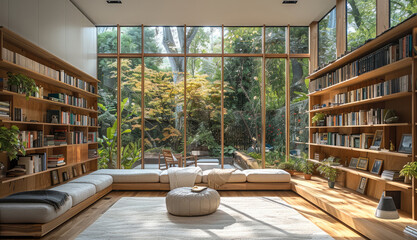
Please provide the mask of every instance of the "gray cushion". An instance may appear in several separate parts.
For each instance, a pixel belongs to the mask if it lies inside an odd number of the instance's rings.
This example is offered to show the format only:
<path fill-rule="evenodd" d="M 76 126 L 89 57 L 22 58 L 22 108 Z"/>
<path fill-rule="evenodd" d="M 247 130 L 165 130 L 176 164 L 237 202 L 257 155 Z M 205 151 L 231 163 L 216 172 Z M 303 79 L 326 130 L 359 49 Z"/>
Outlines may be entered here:
<path fill-rule="evenodd" d="M 216 190 L 208 188 L 200 192 L 191 192 L 191 187 L 183 187 L 181 188 L 177 188 L 168 192 L 166 199 L 166 203 L 167 211 L 173 215 L 184 216 L 197 216 L 210 214 L 216 211 L 219 206 L 220 202 L 220 196 Z"/>
<path fill-rule="evenodd" d="M 291 181 L 291 177 L 289 173 L 283 170 L 279 169 L 248 169 L 243 171 L 246 174 L 247 182 L 289 182 Z"/>
<path fill-rule="evenodd" d="M 160 177 L 160 182 L 163 183 L 169 183 L 169 177 L 168 172 L 169 171 L 165 170 L 161 172 Z M 196 178 L 195 183 L 201 183 L 202 181 L 202 173 L 201 171 L 197 174 Z"/>
<path fill-rule="evenodd" d="M 246 174 L 243 172 L 239 170 L 235 170 L 237 171 L 234 171 L 228 181 L 228 183 L 241 183 L 246 182 Z M 208 175 L 211 171 L 212 170 L 207 170 L 203 172 L 203 180 L 202 178 L 203 183 L 208 183 Z"/>
<path fill-rule="evenodd" d="M 116 183 L 142 183 L 146 182 L 149 183 L 155 183 L 159 182 L 159 176 L 161 172 L 161 170 L 157 169 L 100 169 L 90 174 L 93 175 L 109 175 L 113 177 L 113 182 Z"/>
<path fill-rule="evenodd" d="M 70 195 L 63 206 L 62 206 L 56 211 L 53 206 L 48 204 L 42 203 L 0 203 L 0 223 L 45 223 L 49 222 L 58 217 L 67 211 L 72 207 L 72 199 Z"/>
<path fill-rule="evenodd" d="M 96 188 L 96 192 L 99 192 L 105 189 L 111 185 L 112 185 L 113 182 L 113 178 L 109 175 L 86 175 L 71 181 L 69 182 L 72 183 L 88 183 L 93 184 Z"/>
<path fill-rule="evenodd" d="M 96 193 L 96 188 L 93 184 L 87 183 L 67 183 L 51 189 L 52 190 L 54 190 L 68 193 L 72 198 L 72 206 L 74 206 L 80 203 L 88 198 L 92 196 Z"/>

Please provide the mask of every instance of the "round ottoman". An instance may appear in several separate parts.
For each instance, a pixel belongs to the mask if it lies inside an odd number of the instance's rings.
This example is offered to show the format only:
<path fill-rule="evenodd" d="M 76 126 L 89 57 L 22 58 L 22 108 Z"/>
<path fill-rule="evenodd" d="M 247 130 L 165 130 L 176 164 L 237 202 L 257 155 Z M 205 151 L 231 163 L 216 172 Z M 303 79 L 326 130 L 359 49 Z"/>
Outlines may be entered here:
<path fill-rule="evenodd" d="M 166 206 L 169 213 L 173 215 L 182 216 L 196 216 L 207 215 L 215 212 L 219 206 L 220 202 L 220 196 L 216 190 L 208 188 L 200 192 L 192 192 L 190 187 L 184 187 L 171 190 L 167 195 L 166 200 Z"/>

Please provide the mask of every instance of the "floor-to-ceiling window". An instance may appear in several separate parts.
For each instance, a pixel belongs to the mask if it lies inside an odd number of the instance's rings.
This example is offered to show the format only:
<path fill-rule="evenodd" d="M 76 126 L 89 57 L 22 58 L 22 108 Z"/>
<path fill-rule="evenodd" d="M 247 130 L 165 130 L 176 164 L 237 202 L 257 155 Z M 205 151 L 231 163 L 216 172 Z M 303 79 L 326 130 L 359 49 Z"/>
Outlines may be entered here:
<path fill-rule="evenodd" d="M 322 66 L 336 59 L 336 8 L 334 8 L 320 20 L 318 24 L 318 66 Z"/>
<path fill-rule="evenodd" d="M 390 0 L 390 26 L 393 27 L 400 23 L 412 15 L 416 13 L 417 13 L 417 0 Z"/>
<path fill-rule="evenodd" d="M 215 158 L 232 164 L 234 151 L 239 151 L 258 159 L 260 167 L 276 167 L 278 163 L 287 159 L 290 154 L 300 156 L 299 152 L 305 152 L 305 145 L 301 146 L 306 140 L 304 135 L 305 119 L 298 121 L 299 117 L 304 117 L 306 102 L 305 95 L 307 87 L 304 77 L 308 71 L 309 43 L 309 27 L 188 27 L 118 26 L 116 27 L 98 27 L 98 47 L 100 90 L 100 136 L 101 168 L 111 168 L 156 167 L 161 149 L 171 149 L 174 153 L 189 154 L 199 154 L 205 157 Z M 293 144 L 289 143 L 295 139 L 299 140 Z M 291 116 L 296 110 L 299 115 Z"/>
<path fill-rule="evenodd" d="M 346 18 L 347 40 L 347 50 L 350 51 L 355 49 L 365 43 L 369 39 L 376 37 L 376 0 L 346 0 L 347 7 L 346 5 L 347 14 Z"/>

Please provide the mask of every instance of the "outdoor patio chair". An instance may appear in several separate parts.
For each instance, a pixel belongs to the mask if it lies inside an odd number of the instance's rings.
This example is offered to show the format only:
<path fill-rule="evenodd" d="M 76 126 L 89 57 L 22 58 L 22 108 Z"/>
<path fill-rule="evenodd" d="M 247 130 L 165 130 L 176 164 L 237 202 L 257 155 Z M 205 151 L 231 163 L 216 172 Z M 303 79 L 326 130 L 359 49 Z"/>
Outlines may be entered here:
<path fill-rule="evenodd" d="M 170 168 L 168 167 L 173 167 L 177 166 L 180 167 L 189 166 L 193 164 L 197 167 L 197 156 L 188 156 L 185 158 L 180 154 L 174 154 L 169 150 L 162 150 L 162 155 L 164 159 L 165 163 L 161 163 L 161 153 L 159 156 L 159 168 L 162 170 Z"/>

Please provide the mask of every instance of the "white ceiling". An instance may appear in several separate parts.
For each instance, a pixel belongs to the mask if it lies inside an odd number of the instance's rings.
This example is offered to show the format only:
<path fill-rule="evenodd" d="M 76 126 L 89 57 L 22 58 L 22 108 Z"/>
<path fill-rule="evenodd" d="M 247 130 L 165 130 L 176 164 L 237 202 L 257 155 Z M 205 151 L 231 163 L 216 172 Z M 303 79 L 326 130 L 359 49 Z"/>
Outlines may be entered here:
<path fill-rule="evenodd" d="M 298 3 L 294 5 L 283 5 L 281 0 L 122 0 L 122 4 L 107 4 L 105 0 L 71 0 L 95 25 L 138 25 L 142 24 L 147 25 L 182 25 L 186 24 L 190 26 L 218 26 L 222 24 L 229 26 L 247 26 L 274 25 L 278 26 L 290 24 L 296 26 L 308 25 L 313 21 L 319 20 L 331 9 L 335 6 L 336 0 L 298 0 Z"/>

